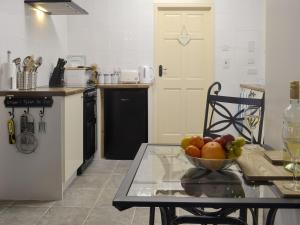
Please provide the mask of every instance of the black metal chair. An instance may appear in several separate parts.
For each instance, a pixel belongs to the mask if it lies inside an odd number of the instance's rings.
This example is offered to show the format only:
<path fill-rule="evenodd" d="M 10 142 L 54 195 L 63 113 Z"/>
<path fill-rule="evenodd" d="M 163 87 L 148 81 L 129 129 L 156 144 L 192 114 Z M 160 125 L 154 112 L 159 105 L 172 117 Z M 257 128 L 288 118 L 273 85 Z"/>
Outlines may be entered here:
<path fill-rule="evenodd" d="M 264 118 L 264 93 L 261 99 L 253 98 L 247 98 L 223 96 L 219 95 L 221 88 L 221 82 L 214 82 L 208 89 L 205 113 L 205 119 L 204 123 L 203 136 L 207 136 L 215 138 L 227 133 L 235 133 L 234 136 L 241 136 L 245 138 L 247 142 L 251 142 L 251 131 L 244 123 L 244 113 L 246 108 L 253 106 L 260 108 L 261 113 L 261 117 L 259 122 L 257 135 L 254 138 L 254 143 L 258 144 L 262 144 L 263 116 Z M 184 210 L 189 212 L 195 216 L 178 217 L 173 223 L 178 224 L 190 222 L 200 224 L 206 224 L 210 223 L 215 224 L 246 224 L 247 216 L 247 210 L 235 208 L 233 209 L 215 209 L 215 211 L 209 212 L 202 208 L 184 208 Z M 252 215 L 253 224 L 257 224 L 258 213 L 256 209 L 249 209 Z M 239 218 L 229 217 L 229 215 L 238 210 L 241 212 Z"/>
<path fill-rule="evenodd" d="M 206 105 L 204 127 L 203 132 L 203 136 L 209 136 L 214 138 L 220 136 L 225 133 L 236 132 L 236 135 L 244 137 L 249 143 L 251 140 L 251 132 L 249 128 L 244 124 L 244 113 L 246 108 L 253 106 L 259 107 L 261 111 L 261 116 L 258 127 L 258 131 L 256 137 L 254 137 L 254 143 L 261 144 L 263 143 L 262 136 L 263 125 L 264 111 L 264 93 L 261 99 L 253 98 L 247 98 L 235 97 L 223 96 L 219 95 L 221 88 L 221 82 L 214 82 L 208 89 Z"/>

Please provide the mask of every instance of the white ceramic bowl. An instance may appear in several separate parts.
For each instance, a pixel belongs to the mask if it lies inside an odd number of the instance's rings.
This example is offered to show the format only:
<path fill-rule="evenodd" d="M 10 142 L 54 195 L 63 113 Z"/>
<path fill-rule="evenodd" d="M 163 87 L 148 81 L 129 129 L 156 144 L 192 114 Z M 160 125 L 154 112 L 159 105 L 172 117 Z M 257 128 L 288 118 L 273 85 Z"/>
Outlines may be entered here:
<path fill-rule="evenodd" d="M 204 168 L 210 170 L 214 171 L 219 170 L 225 169 L 229 167 L 234 163 L 236 159 L 208 159 L 202 158 L 192 157 L 184 153 L 187 159 L 196 167 Z"/>

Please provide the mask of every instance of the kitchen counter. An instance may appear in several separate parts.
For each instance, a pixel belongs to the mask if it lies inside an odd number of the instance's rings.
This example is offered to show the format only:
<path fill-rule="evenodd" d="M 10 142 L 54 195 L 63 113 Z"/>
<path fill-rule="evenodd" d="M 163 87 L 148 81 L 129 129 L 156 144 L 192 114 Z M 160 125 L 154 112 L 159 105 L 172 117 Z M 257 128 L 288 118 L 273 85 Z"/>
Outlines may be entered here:
<path fill-rule="evenodd" d="M 79 88 L 71 87 L 54 88 L 44 87 L 39 87 L 39 88 L 27 90 L 0 90 L 0 96 L 12 95 L 17 96 L 67 96 L 76 94 L 84 92 L 84 87 L 77 87 Z M 135 84 L 122 84 L 118 83 L 120 84 L 100 84 L 96 85 L 96 87 L 101 89 L 108 88 L 148 88 L 152 85 L 150 84 L 139 84 L 141 83 Z"/>
<path fill-rule="evenodd" d="M 27 90 L 0 90 L 0 96 L 12 95 L 17 96 L 61 96 L 67 96 L 76 94 L 81 93 L 84 91 L 84 88 L 71 88 L 67 87 L 59 88 L 39 87 L 39 88 Z"/>
<path fill-rule="evenodd" d="M 265 90 L 265 86 L 260 84 L 240 84 L 241 89 L 242 88 L 249 89 L 256 91 L 264 92 Z"/>
<path fill-rule="evenodd" d="M 119 83 L 117 83 L 119 84 L 99 84 L 98 83 L 97 88 L 103 89 L 104 88 L 148 88 L 153 84 L 144 84 L 140 83 L 134 84 Z"/>

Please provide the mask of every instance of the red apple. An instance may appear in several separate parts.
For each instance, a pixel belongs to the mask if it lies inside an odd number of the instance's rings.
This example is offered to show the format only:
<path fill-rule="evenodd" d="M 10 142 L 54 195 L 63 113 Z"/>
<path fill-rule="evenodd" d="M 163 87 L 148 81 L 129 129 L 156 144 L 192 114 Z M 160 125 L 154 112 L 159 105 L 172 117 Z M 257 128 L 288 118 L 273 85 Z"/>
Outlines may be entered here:
<path fill-rule="evenodd" d="M 225 147 L 226 144 L 224 139 L 222 137 L 218 137 L 216 138 L 212 141 L 218 142 L 221 146 Z"/>
<path fill-rule="evenodd" d="M 226 144 L 231 142 L 235 140 L 234 136 L 230 134 L 225 134 L 227 135 L 222 135 L 221 139 L 222 138 L 224 140 L 225 144 L 226 146 Z"/>
<path fill-rule="evenodd" d="M 204 143 L 205 144 L 209 142 L 213 141 L 213 138 L 206 136 L 207 137 L 203 137 Z"/>

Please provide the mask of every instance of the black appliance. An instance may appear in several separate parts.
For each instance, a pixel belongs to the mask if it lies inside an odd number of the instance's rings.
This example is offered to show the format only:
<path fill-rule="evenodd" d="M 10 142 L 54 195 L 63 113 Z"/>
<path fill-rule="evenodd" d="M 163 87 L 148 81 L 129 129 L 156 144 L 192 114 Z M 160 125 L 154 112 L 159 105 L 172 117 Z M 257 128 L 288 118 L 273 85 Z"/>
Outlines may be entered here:
<path fill-rule="evenodd" d="M 88 166 L 92 161 L 94 157 L 94 154 L 96 150 L 97 142 L 96 135 L 97 137 L 97 126 L 96 128 L 97 120 L 97 91 L 95 87 L 91 86 L 86 88 L 83 94 L 83 136 L 84 134 L 83 141 L 83 164 L 78 168 L 77 173 L 79 175 L 83 174 L 82 173 Z"/>
<path fill-rule="evenodd" d="M 59 58 L 56 66 L 53 71 L 52 75 L 50 77 L 49 83 L 49 87 L 64 87 L 64 67 L 67 62 L 67 61 L 61 58 Z"/>
<path fill-rule="evenodd" d="M 104 156 L 109 159 L 133 159 L 135 156 L 141 144 L 148 142 L 148 93 L 147 89 L 104 89 Z"/>

